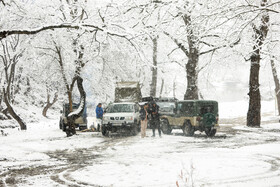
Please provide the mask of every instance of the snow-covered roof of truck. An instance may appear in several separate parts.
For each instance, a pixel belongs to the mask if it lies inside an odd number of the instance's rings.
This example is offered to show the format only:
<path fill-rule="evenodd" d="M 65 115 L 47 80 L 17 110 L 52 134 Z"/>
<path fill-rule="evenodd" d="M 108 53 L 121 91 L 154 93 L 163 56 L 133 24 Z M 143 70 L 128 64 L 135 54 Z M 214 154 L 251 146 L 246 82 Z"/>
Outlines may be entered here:
<path fill-rule="evenodd" d="M 135 88 L 139 86 L 139 83 L 137 82 L 117 82 L 116 85 L 117 83 L 117 88 Z"/>

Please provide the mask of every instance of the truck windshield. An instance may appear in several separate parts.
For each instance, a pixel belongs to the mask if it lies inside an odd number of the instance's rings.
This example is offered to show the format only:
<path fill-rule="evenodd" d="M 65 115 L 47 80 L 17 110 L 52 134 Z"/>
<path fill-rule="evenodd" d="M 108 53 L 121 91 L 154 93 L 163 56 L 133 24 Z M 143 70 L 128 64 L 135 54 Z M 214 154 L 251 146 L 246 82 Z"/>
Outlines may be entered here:
<path fill-rule="evenodd" d="M 116 105 L 111 105 L 107 108 L 106 113 L 125 113 L 134 112 L 134 105 L 132 104 L 114 104 Z"/>

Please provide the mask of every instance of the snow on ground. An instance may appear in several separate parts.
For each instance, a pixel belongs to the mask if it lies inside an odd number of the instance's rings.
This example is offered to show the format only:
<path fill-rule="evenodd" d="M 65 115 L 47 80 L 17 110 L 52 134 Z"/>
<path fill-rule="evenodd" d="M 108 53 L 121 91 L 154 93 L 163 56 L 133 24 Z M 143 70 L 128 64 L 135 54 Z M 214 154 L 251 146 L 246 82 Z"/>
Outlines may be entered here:
<path fill-rule="evenodd" d="M 76 181 L 83 181 L 91 185 L 112 186 L 174 186 L 177 180 L 182 187 L 185 183 L 191 186 L 199 186 L 203 185 L 210 186 L 223 186 L 227 185 L 234 186 L 271 186 L 280 184 L 279 157 L 279 152 L 280 142 L 279 144 L 280 133 L 277 137 L 279 142 L 261 145 L 244 145 L 240 148 L 227 146 L 233 142 L 237 144 L 237 139 L 230 140 L 217 138 L 212 140 L 205 138 L 205 136 L 195 138 L 191 137 L 173 136 L 165 136 L 162 138 L 154 138 L 139 139 L 139 137 L 133 137 L 131 142 L 122 142 L 122 146 L 117 144 L 109 148 L 105 152 L 104 157 L 99 159 L 91 166 L 86 167 L 71 173 L 71 177 Z M 179 178 L 182 171 L 183 179 Z"/>
<path fill-rule="evenodd" d="M 251 128 L 238 124 L 238 120 L 233 119 L 234 125 L 230 123 L 231 118 L 244 117 L 243 111 L 247 110 L 247 102 L 238 102 L 234 103 L 220 103 L 220 117 L 227 118 L 227 124 L 222 124 L 220 129 L 214 138 L 207 138 L 204 133 L 196 132 L 195 137 L 184 137 L 181 130 L 173 130 L 172 135 L 165 135 L 161 138 L 151 138 L 152 132 L 148 130 L 148 137 L 141 139 L 140 134 L 136 136 L 121 136 L 114 134 L 110 137 L 104 137 L 98 132 L 78 132 L 78 135 L 67 138 L 65 133 L 58 128 L 59 116 L 53 116 L 49 119 L 41 118 L 39 122 L 27 123 L 28 131 L 20 131 L 16 128 L 12 129 L 4 129 L 8 136 L 0 136 L 0 186 L 90 186 L 118 186 L 122 187 L 147 186 L 176 186 L 176 182 L 181 186 L 280 186 L 280 125 L 278 121 L 278 117 L 274 116 L 274 107 L 270 102 L 262 105 L 265 112 L 261 128 Z M 90 125 L 95 122 L 95 118 L 89 118 Z"/>

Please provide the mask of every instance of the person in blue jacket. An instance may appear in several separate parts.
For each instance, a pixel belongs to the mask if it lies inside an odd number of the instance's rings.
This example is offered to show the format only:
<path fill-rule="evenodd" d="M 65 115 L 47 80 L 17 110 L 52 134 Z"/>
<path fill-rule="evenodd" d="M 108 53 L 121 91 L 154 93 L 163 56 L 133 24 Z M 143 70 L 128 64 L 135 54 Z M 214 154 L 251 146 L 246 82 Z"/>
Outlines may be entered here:
<path fill-rule="evenodd" d="M 96 108 L 96 116 L 97 120 L 99 120 L 98 126 L 97 127 L 97 131 L 100 131 L 100 125 L 101 127 L 100 122 L 102 121 L 103 115 L 104 112 L 102 108 L 102 105 L 103 104 L 99 103 Z"/>

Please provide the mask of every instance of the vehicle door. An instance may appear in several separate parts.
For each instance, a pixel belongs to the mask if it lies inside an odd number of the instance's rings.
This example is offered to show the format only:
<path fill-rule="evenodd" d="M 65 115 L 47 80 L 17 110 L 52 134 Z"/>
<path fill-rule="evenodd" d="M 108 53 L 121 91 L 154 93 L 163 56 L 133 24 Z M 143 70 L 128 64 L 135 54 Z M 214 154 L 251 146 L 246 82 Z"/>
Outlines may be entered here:
<path fill-rule="evenodd" d="M 182 108 L 182 103 L 176 103 L 175 110 L 174 108 L 174 113 L 169 121 L 170 124 L 177 126 L 182 126 L 181 121 L 182 115 L 183 117 Z"/>
<path fill-rule="evenodd" d="M 185 120 L 189 120 L 192 121 L 192 117 L 193 117 L 195 111 L 195 107 L 194 102 L 180 102 L 182 103 L 178 103 L 177 109 L 178 108 L 175 120 L 177 121 L 175 123 L 179 125 L 177 126 L 183 126 L 185 122 Z"/>

